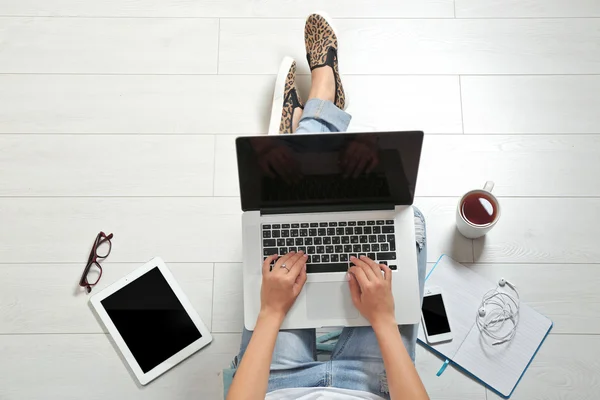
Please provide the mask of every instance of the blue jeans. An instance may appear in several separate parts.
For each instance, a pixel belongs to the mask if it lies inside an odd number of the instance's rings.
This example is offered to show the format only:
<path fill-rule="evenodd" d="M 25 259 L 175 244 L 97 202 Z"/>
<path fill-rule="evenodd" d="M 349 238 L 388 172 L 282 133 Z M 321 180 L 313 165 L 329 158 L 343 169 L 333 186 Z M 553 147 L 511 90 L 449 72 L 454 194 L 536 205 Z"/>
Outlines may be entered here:
<path fill-rule="evenodd" d="M 296 133 L 314 133 L 337 132 L 345 132 L 347 129 L 352 117 L 349 114 L 338 108 L 330 101 L 315 99 L 310 99 L 305 105 Z"/>
<path fill-rule="evenodd" d="M 389 400 L 387 380 L 381 352 L 373 329 L 369 326 L 344 328 L 328 362 L 316 362 L 316 329 L 281 330 L 278 334 L 272 360 L 267 392 L 282 389 L 304 387 L 333 387 L 370 392 Z M 336 107 L 331 102 L 314 99 L 307 101 L 297 132 L 342 132 L 346 130 L 351 118 L 348 114 Z M 418 209 L 414 208 L 416 240 L 420 294 L 422 299 L 425 278 L 427 254 L 426 245 L 426 230 L 424 217 Z M 398 326 L 405 346 L 414 363 L 416 342 L 418 333 L 418 324 Z M 239 355 L 234 359 L 233 368 L 237 368 L 245 352 L 253 332 L 243 329 L 242 341 Z"/>

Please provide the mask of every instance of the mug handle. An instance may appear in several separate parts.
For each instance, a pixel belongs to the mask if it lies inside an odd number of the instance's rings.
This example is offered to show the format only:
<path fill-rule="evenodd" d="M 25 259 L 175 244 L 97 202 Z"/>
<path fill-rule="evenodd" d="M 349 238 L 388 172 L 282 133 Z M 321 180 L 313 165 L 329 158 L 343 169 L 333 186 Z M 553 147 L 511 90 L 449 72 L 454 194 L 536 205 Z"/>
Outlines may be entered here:
<path fill-rule="evenodd" d="M 493 181 L 487 181 L 484 186 L 483 190 L 485 191 L 492 192 L 493 189 L 495 184 L 494 183 Z"/>

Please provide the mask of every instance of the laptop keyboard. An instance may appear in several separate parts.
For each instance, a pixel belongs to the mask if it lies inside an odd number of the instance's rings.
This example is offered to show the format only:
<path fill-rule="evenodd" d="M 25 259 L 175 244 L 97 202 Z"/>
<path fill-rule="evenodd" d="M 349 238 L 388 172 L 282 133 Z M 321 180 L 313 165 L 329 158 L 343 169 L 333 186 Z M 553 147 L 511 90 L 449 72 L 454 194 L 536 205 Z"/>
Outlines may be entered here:
<path fill-rule="evenodd" d="M 265 259 L 270 255 L 275 254 L 284 255 L 292 251 L 303 251 L 308 255 L 307 264 L 307 273 L 332 272 L 345 272 L 349 268 L 351 255 L 357 257 L 364 255 L 379 263 L 388 265 L 391 270 L 397 270 L 394 220 L 355 220 L 351 221 L 319 222 L 305 222 L 278 224 L 262 224 L 263 255 Z"/>

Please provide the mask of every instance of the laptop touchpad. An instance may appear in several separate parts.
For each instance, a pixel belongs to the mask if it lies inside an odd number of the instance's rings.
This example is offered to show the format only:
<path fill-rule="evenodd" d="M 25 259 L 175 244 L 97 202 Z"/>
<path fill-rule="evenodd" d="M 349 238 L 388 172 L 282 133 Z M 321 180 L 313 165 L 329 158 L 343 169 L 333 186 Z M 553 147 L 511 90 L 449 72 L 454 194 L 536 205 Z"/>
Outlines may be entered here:
<path fill-rule="evenodd" d="M 329 282 L 319 283 L 315 282 L 306 284 L 307 294 L 307 315 L 308 319 L 318 320 L 329 319 L 351 319 L 358 318 L 359 314 L 352 302 L 348 282 L 344 280 L 343 282 Z"/>

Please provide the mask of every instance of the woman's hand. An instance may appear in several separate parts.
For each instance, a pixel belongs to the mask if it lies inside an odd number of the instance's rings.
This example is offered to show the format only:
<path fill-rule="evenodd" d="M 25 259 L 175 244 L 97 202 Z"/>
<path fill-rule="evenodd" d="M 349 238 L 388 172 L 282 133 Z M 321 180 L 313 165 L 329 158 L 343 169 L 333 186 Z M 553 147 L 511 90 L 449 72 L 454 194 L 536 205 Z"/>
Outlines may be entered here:
<path fill-rule="evenodd" d="M 263 277 L 261 291 L 261 313 L 276 316 L 282 321 L 301 291 L 307 279 L 306 270 L 306 264 L 307 256 L 302 252 L 291 252 L 278 259 L 271 271 L 270 264 L 280 256 L 276 255 L 269 256 L 264 262 L 262 268 Z"/>
<path fill-rule="evenodd" d="M 361 256 L 360 259 L 351 256 L 350 260 L 354 265 L 349 270 L 349 281 L 351 294 L 354 305 L 358 309 L 362 316 L 366 318 L 374 328 L 380 324 L 395 323 L 394 301 L 392 291 L 392 271 L 384 264 L 378 264 L 365 256 Z"/>

